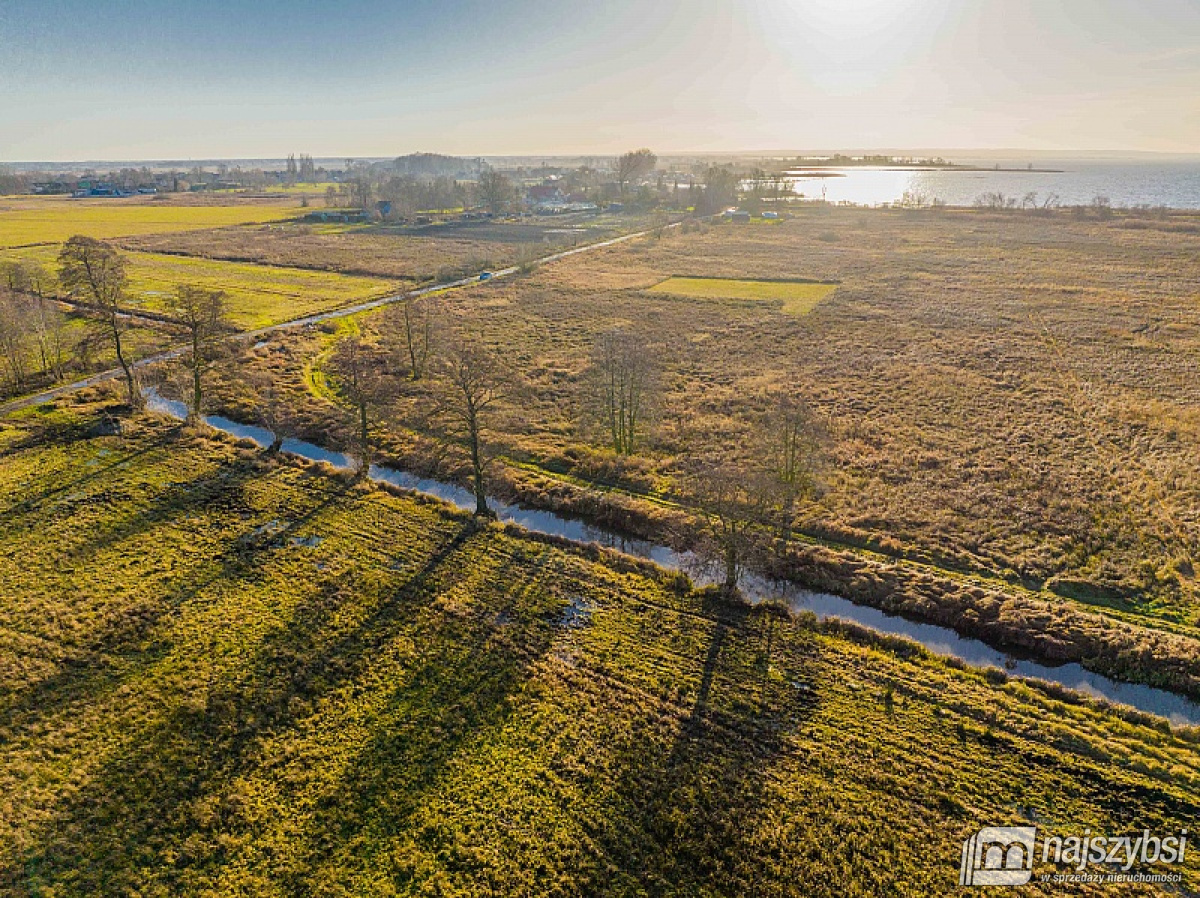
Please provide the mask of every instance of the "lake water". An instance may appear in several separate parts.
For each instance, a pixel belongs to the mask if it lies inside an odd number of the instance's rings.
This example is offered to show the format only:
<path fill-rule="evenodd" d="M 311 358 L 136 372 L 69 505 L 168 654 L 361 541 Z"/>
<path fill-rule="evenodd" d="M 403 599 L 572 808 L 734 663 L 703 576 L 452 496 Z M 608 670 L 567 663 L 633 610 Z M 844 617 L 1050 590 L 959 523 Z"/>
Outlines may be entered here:
<path fill-rule="evenodd" d="M 1138 684 L 1123 683 L 1086 670 L 1077 664 L 1049 666 L 1031 660 L 1015 658 L 979 640 L 961 636 L 951 629 L 904 618 L 830 594 L 815 592 L 784 582 L 770 580 L 750 574 L 739 583 L 744 593 L 753 600 L 780 598 L 795 610 L 811 611 L 820 619 L 838 618 L 917 642 L 936 654 L 955 657 L 973 666 L 1002 668 L 1012 675 L 1037 678 L 1164 717 L 1176 724 L 1200 725 L 1200 704 L 1176 693 Z M 582 543 L 593 542 L 650 560 L 667 569 L 688 571 L 701 586 L 710 580 L 697 570 L 692 555 L 596 526 L 582 520 L 490 499 L 490 506 L 501 521 L 513 523 L 533 532 L 563 537 Z M 465 487 L 374 464 L 368 470 L 371 479 L 436 497 L 465 510 L 475 509 L 474 495 Z M 359 463 L 353 457 L 290 437 L 282 442 L 283 451 L 342 469 L 357 469 Z M 273 440 L 272 432 L 264 428 L 241 424 L 216 415 L 204 418 L 211 427 L 266 448 Z M 186 418 L 186 404 L 161 397 L 154 389 L 144 390 L 148 409 L 179 419 Z"/>
<path fill-rule="evenodd" d="M 1164 206 L 1181 209 L 1200 209 L 1200 160 L 1190 163 L 1138 163 L 1054 162 L 1042 166 L 1063 171 L 985 171 L 902 169 L 877 167 L 798 170 L 791 179 L 794 192 L 810 199 L 874 206 L 900 201 L 906 191 L 918 192 L 929 201 L 938 199 L 949 205 L 969 206 L 983 193 L 1000 193 L 1020 199 L 1029 193 L 1036 193 L 1039 201 L 1056 194 L 1060 205 L 1089 205 L 1096 196 L 1106 196 L 1113 207 Z"/>

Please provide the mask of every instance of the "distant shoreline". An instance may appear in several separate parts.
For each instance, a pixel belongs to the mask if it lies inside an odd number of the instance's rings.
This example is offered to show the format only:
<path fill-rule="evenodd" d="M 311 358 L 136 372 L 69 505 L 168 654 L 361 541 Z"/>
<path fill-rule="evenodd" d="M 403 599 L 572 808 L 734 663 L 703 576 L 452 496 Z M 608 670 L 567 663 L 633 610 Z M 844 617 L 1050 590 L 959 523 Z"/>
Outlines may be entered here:
<path fill-rule="evenodd" d="M 888 171 L 940 171 L 963 172 L 1059 174 L 1066 173 L 1064 169 L 1035 168 L 995 167 L 964 165 L 946 165 L 942 166 L 894 164 L 890 165 L 825 163 L 782 170 L 783 175 L 797 177 L 803 176 L 832 178 L 846 176 L 836 170 L 843 169 L 872 169 Z"/>

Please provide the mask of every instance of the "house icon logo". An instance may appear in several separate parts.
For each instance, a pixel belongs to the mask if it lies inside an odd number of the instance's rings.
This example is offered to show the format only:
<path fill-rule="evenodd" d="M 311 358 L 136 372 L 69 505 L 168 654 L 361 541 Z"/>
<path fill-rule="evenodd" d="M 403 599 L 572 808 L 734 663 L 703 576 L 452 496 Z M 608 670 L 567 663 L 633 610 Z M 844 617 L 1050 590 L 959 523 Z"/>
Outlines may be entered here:
<path fill-rule="evenodd" d="M 1007 885 L 1023 885 L 1031 880 L 1037 827 L 983 827 L 963 843 L 959 881 L 959 886 Z"/>

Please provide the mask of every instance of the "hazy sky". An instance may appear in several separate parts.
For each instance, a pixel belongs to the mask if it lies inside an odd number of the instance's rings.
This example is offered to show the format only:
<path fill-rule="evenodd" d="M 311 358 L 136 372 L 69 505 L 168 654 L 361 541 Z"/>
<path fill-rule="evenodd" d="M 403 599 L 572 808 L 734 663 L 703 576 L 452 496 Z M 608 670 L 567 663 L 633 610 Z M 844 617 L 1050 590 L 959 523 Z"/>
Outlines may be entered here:
<path fill-rule="evenodd" d="M 1109 149 L 1200 153 L 1200 0 L 588 0 L 469 0 L 229 2 L 222 0 L 0 0 L 0 160 L 267 157 L 305 151 L 317 156 L 391 155 L 419 150 L 471 154 L 601 154 L 647 144 L 659 152 L 790 149 L 952 148 Z"/>

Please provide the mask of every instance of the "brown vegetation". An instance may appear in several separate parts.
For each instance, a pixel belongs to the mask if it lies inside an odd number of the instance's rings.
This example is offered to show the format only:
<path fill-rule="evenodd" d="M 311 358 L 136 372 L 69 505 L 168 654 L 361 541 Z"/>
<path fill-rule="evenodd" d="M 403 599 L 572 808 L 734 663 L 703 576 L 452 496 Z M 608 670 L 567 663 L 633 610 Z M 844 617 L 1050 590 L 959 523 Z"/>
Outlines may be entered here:
<path fill-rule="evenodd" d="M 749 467 L 762 462 L 761 415 L 779 389 L 803 397 L 830 432 L 816 500 L 796 503 L 795 532 L 908 563 L 902 606 L 922 610 L 922 569 L 953 585 L 967 575 L 1031 613 L 1006 617 L 1007 643 L 1023 644 L 1022 627 L 1042 631 L 1047 656 L 1082 658 L 1123 641 L 1095 625 L 1110 619 L 1190 636 L 1197 622 L 1192 560 L 1200 545 L 1200 479 L 1193 462 L 1200 443 L 1200 388 L 1192 375 L 1200 341 L 1195 239 L 1187 234 L 1120 227 L 1121 222 L 974 212 L 925 214 L 816 209 L 779 226 L 702 226 L 566 260 L 519 279 L 446 295 L 443 303 L 449 324 L 467 322 L 523 372 L 532 389 L 509 412 L 518 423 L 503 434 L 505 455 L 561 481 L 555 492 L 570 494 L 574 477 L 695 505 L 682 474 L 699 453 Z M 598 335 L 616 329 L 634 330 L 661 347 L 663 415 L 639 455 L 622 462 L 579 425 L 590 354 Z M 729 277 L 808 277 L 842 284 L 808 316 L 796 319 L 767 303 L 672 297 L 645 291 L 671 274 Z M 318 333 L 285 340 L 270 353 L 305 426 L 328 431 L 328 407 L 304 392 L 303 362 L 323 341 Z M 1087 638 L 1061 635 L 1037 608 L 1057 608 L 1086 622 Z M 1160 634 L 1147 633 L 1148 655 L 1111 664 L 1154 679 Z M 422 441 L 399 429 L 389 441 L 395 457 L 420 465 Z M 953 618 L 971 604 L 969 589 L 939 587 L 933 592 L 955 595 Z M 845 576 L 833 586 L 855 597 L 874 592 Z M 1195 657 L 1194 642 L 1170 641 L 1175 657 Z M 955 626 L 978 629 L 964 616 Z M 1070 650 L 1047 648 L 1059 638 Z"/>
<path fill-rule="evenodd" d="M 324 233 L 305 225 L 270 225 L 259 227 L 241 227 L 140 236 L 122 241 L 127 248 L 163 253 L 172 253 L 230 261 L 254 262 L 269 265 L 332 271 L 348 274 L 375 276 L 419 281 L 445 274 L 467 273 L 506 262 L 509 258 L 505 245 L 467 239 L 407 237 L 367 233 Z"/>

